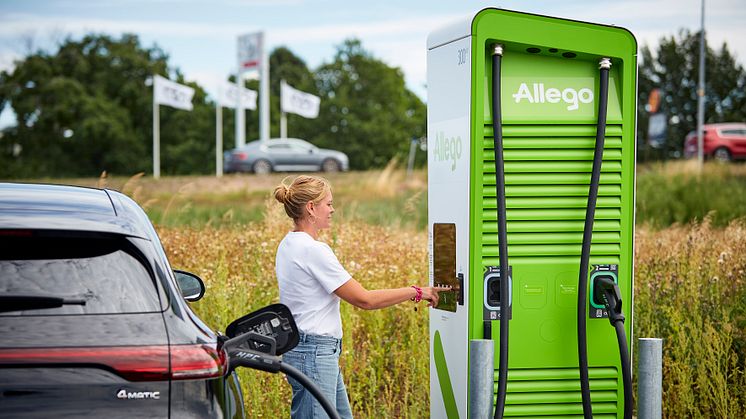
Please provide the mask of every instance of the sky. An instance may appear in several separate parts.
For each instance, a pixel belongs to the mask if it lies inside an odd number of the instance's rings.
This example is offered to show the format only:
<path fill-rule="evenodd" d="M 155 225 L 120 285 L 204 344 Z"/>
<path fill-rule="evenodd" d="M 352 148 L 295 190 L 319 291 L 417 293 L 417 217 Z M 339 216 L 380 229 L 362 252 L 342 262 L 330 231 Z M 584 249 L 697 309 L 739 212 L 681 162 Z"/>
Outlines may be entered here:
<path fill-rule="evenodd" d="M 144 47 L 158 46 L 168 54 L 170 67 L 179 69 L 188 80 L 197 82 L 210 93 L 216 92 L 218 83 L 236 70 L 237 36 L 263 30 L 269 51 L 278 46 L 286 46 L 312 69 L 332 60 L 337 47 L 346 39 L 354 37 L 361 40 L 364 48 L 389 65 L 401 68 L 410 89 L 426 101 L 426 39 L 430 32 L 475 13 L 487 6 L 591 22 L 616 25 L 629 29 L 637 38 L 639 46 L 647 45 L 654 49 L 660 38 L 675 36 L 682 27 L 696 32 L 700 26 L 701 0 L 545 0 L 538 1 L 410 0 L 90 0 L 0 0 L 0 70 L 12 70 L 15 61 L 40 48 L 52 53 L 67 36 L 77 38 L 91 32 L 108 34 L 117 37 L 124 33 L 136 33 Z M 746 0 L 706 0 L 705 23 L 709 46 L 718 48 L 725 42 L 740 64 L 746 65 Z M 13 116 L 7 106 L 0 115 L 0 128 L 13 123 Z"/>

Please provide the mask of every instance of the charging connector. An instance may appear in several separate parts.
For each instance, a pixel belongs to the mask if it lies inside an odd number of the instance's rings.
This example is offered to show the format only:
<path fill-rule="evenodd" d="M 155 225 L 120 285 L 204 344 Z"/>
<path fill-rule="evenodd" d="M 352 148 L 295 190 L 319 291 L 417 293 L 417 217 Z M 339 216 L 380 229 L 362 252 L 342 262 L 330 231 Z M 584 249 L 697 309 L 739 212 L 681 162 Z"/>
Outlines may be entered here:
<path fill-rule="evenodd" d="M 608 275 L 600 275 L 592 281 L 593 289 L 592 296 L 594 297 L 599 296 L 602 301 L 610 322 L 613 327 L 618 322 L 624 323 L 625 318 L 622 309 L 622 301 L 621 292 L 614 276 Z"/>
<path fill-rule="evenodd" d="M 598 296 L 602 301 L 611 325 L 615 328 L 619 347 L 624 389 L 624 419 L 632 419 L 632 389 L 631 364 L 624 326 L 625 317 L 622 311 L 622 298 L 616 275 L 600 274 L 595 276 L 592 282 L 592 300 Z"/>
<path fill-rule="evenodd" d="M 590 296 L 588 318 L 609 318 L 608 310 L 603 292 L 603 288 L 599 281 L 602 280 L 607 283 L 614 283 L 618 284 L 618 265 L 614 264 L 602 264 L 598 265 L 594 265 L 589 278 L 590 286 Z"/>

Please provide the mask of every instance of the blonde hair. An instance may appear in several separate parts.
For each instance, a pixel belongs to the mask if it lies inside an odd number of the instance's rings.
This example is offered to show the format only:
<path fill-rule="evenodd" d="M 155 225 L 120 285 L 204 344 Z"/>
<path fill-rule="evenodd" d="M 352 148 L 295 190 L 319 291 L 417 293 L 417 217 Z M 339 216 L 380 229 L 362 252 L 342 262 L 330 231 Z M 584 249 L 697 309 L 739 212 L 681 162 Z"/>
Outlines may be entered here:
<path fill-rule="evenodd" d="M 324 198 L 331 192 L 331 187 L 328 181 L 321 177 L 305 175 L 300 175 L 294 179 L 290 185 L 286 184 L 287 177 L 274 189 L 274 198 L 285 206 L 284 207 L 286 214 L 295 221 L 302 219 L 305 214 L 305 205 L 309 202 L 319 203 Z"/>

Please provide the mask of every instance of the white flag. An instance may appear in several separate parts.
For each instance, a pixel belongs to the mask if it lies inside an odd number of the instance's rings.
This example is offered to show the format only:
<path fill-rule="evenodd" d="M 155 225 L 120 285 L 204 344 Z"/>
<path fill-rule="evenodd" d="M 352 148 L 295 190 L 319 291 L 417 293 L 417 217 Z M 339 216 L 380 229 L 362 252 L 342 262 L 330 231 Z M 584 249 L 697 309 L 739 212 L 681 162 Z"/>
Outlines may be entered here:
<path fill-rule="evenodd" d="M 192 100 L 194 93 L 194 89 L 171 81 L 159 75 L 154 75 L 154 99 L 155 103 L 170 106 L 176 108 L 190 111 L 193 109 Z"/>
<path fill-rule="evenodd" d="M 238 93 L 239 89 L 236 84 L 228 82 L 224 82 L 219 86 L 218 103 L 223 107 L 236 108 L 238 103 Z M 257 92 L 246 88 L 241 88 L 240 105 L 242 109 L 256 110 Z"/>
<path fill-rule="evenodd" d="M 294 89 L 283 81 L 281 84 L 281 107 L 283 112 L 298 114 L 306 118 L 316 118 L 319 112 L 320 98 L 314 95 Z"/>

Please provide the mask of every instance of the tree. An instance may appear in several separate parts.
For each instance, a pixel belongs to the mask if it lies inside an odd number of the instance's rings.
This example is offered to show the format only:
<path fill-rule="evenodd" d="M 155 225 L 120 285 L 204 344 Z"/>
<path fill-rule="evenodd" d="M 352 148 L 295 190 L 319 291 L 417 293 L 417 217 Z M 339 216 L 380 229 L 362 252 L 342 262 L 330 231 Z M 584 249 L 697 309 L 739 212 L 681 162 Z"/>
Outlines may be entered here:
<path fill-rule="evenodd" d="M 350 39 L 339 46 L 333 61 L 320 67 L 316 72 L 316 85 L 321 98 L 320 117 L 314 120 L 315 134 L 312 139 L 318 146 L 338 149 L 349 154 L 351 167 L 355 169 L 365 169 L 384 166 L 393 156 L 406 156 L 411 138 L 425 135 L 426 107 L 417 96 L 406 88 L 401 70 L 390 67 L 364 50 L 359 40 Z"/>
<path fill-rule="evenodd" d="M 86 35 L 79 41 L 66 39 L 55 54 L 39 51 L 18 62 L 13 71 L 0 73 L 0 106 L 12 105 L 18 124 L 0 139 L 0 177 L 76 176 L 95 176 L 105 170 L 113 173 L 129 174 L 152 170 L 152 88 L 145 83 L 154 74 L 169 75 L 166 53 L 158 48 L 142 48 L 136 35 L 124 35 L 117 40 L 105 35 Z M 194 103 L 196 109 L 190 114 L 165 108 L 161 109 L 161 134 L 164 173 L 181 173 L 204 172 L 214 167 L 213 153 L 214 119 L 208 111 L 212 106 L 205 101 L 206 94 L 199 86 L 192 84 L 196 91 Z M 176 70 L 177 82 L 184 83 L 183 76 Z"/>
<path fill-rule="evenodd" d="M 660 109 L 667 117 L 669 122 L 666 142 L 660 150 L 652 150 L 645 146 L 641 147 L 641 156 L 665 158 L 672 155 L 677 155 L 682 151 L 684 138 L 689 132 L 697 130 L 697 94 L 699 74 L 699 33 L 692 33 L 681 29 L 678 40 L 673 37 L 661 39 L 655 56 L 646 45 L 642 49 L 642 61 L 639 68 L 638 137 L 643 142 L 647 137 L 648 119 L 649 115 L 645 107 L 648 102 L 651 90 L 658 87 L 662 90 Z M 741 65 L 737 63 L 724 43 L 719 51 L 714 51 L 706 45 L 705 88 L 705 123 L 737 121 L 746 121 L 746 73 Z"/>

